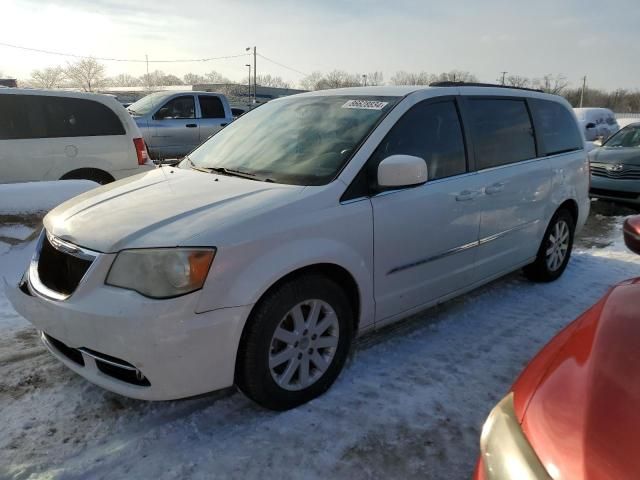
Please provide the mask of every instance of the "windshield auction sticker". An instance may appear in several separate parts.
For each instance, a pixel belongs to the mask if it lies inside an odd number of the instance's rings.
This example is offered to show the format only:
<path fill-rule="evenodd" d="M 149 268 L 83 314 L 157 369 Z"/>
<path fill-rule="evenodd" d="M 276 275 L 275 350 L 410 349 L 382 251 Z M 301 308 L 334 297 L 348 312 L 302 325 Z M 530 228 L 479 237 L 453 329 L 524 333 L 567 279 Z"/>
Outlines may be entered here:
<path fill-rule="evenodd" d="M 381 110 L 389 103 L 387 102 L 369 100 L 348 100 L 341 108 L 357 109 L 376 110 Z"/>

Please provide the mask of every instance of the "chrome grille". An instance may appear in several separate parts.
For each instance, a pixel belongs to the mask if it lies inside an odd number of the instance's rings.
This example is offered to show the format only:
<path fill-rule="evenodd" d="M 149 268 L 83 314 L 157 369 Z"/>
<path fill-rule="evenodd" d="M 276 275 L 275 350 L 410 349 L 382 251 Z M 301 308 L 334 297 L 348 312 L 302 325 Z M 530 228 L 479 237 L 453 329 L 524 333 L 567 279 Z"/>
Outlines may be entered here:
<path fill-rule="evenodd" d="M 636 180 L 640 180 L 640 167 L 627 165 L 613 164 L 591 164 L 590 169 L 592 175 L 602 177 L 614 179 Z"/>
<path fill-rule="evenodd" d="M 43 295 L 56 300 L 66 300 L 76 289 L 93 263 L 98 254 L 74 245 L 51 235 L 43 229 L 36 250 L 29 269 L 29 282 L 35 290 Z"/>

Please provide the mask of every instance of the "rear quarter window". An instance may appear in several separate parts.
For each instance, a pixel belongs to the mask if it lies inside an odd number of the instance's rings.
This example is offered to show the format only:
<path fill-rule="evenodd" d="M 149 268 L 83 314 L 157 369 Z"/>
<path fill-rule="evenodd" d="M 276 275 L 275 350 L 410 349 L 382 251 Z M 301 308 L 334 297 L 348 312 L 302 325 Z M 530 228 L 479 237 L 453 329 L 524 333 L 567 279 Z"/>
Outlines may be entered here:
<path fill-rule="evenodd" d="M 556 102 L 546 100 L 534 99 L 529 101 L 536 126 L 536 131 L 543 148 L 544 154 L 551 155 L 583 149 L 583 140 L 575 120 L 568 109 Z"/>
<path fill-rule="evenodd" d="M 47 137 L 51 138 L 66 137 L 78 137 L 124 135 L 125 130 L 118 116 L 108 107 L 98 102 L 87 99 L 45 96 L 33 97 L 38 99 L 44 112 L 47 126 Z"/>
<path fill-rule="evenodd" d="M 524 99 L 480 98 L 473 98 L 468 101 L 468 118 L 472 134 L 477 167 L 479 170 L 504 165 L 535 158 L 536 152 L 534 133 L 526 103 Z"/>

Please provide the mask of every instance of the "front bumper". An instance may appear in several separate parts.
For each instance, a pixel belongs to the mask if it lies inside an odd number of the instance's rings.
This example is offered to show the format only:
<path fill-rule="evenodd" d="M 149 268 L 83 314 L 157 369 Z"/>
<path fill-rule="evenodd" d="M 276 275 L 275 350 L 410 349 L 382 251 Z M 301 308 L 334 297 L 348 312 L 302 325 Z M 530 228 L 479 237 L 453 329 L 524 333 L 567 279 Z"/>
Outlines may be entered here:
<path fill-rule="evenodd" d="M 591 185 L 590 196 L 594 198 L 600 198 L 608 200 L 637 204 L 640 204 L 640 180 L 620 179 L 616 179 L 592 175 L 591 178 Z"/>
<path fill-rule="evenodd" d="M 147 400 L 167 400 L 187 397 L 233 386 L 236 355 L 243 328 L 252 306 L 226 308 L 195 314 L 199 292 L 168 300 L 151 300 L 131 291 L 101 285 L 97 288 L 80 288 L 68 300 L 58 301 L 43 297 L 26 282 L 22 289 L 5 284 L 5 293 L 15 310 L 43 332 L 73 350 L 81 349 L 85 366 L 71 360 L 55 343 L 46 341 L 45 345 L 64 364 L 90 381 L 106 389 L 129 397 Z M 148 380 L 149 386 L 136 385 L 106 374 L 99 368 L 91 352 L 98 352 L 104 359 L 112 357 L 134 367 Z"/>

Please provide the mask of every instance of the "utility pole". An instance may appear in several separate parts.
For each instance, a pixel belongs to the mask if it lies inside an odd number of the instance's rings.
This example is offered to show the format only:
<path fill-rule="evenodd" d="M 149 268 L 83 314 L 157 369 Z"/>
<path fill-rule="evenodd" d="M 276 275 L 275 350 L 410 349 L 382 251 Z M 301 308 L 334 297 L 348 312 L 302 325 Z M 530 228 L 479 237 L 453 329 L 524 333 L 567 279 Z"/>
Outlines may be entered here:
<path fill-rule="evenodd" d="M 148 90 L 151 90 L 150 80 L 149 73 L 149 65 L 148 56 L 149 55 L 145 54 L 146 64 L 147 83 Z"/>
<path fill-rule="evenodd" d="M 248 68 L 249 73 L 248 76 L 248 101 L 250 104 L 251 100 L 251 64 L 246 64 L 245 66 L 249 67 Z"/>
<path fill-rule="evenodd" d="M 501 71 L 502 76 L 501 83 L 504 87 L 505 84 L 505 77 L 508 72 L 507 71 L 503 71 L 502 73 Z"/>
<path fill-rule="evenodd" d="M 581 109 L 583 107 L 583 103 L 586 86 L 586 78 L 587 80 L 586 74 L 583 78 L 583 83 L 581 91 L 579 108 L 580 107 Z"/>
<path fill-rule="evenodd" d="M 257 91 L 257 71 L 256 64 L 257 50 L 255 45 L 253 48 L 253 72 L 254 86 L 253 103 L 255 104 L 257 100 L 256 101 Z M 251 49 L 251 47 L 246 47 L 245 51 L 249 52 Z"/>

